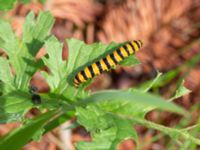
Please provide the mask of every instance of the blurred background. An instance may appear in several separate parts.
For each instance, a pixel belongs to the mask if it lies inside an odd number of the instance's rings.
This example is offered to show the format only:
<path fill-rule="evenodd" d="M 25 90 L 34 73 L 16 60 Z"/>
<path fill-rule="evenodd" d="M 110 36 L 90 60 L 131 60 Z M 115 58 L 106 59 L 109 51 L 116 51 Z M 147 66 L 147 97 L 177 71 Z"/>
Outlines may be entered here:
<path fill-rule="evenodd" d="M 177 103 L 191 112 L 192 116 L 191 120 L 185 120 L 179 116 L 170 113 L 155 111 L 150 112 L 146 118 L 155 122 L 168 126 L 188 126 L 199 122 L 200 104 L 200 67 L 199 63 L 200 59 L 200 0 L 47 0 L 45 1 L 34 0 L 26 4 L 18 2 L 11 11 L 0 13 L 1 18 L 6 18 L 11 22 L 13 29 L 19 37 L 21 36 L 23 23 L 27 14 L 32 11 L 37 15 L 41 11 L 46 10 L 50 11 L 56 20 L 52 32 L 63 43 L 65 39 L 73 37 L 83 40 L 87 43 L 99 42 L 108 43 L 113 41 L 118 42 L 122 42 L 134 39 L 140 39 L 144 41 L 144 47 L 138 52 L 137 56 L 141 63 L 140 65 L 133 67 L 118 67 L 109 73 L 105 73 L 97 77 L 93 83 L 87 89 L 94 91 L 111 88 L 122 89 L 136 86 L 156 77 L 157 71 L 170 74 L 162 85 L 153 89 L 152 92 L 159 94 L 168 99 L 173 93 L 177 86 L 178 82 L 181 77 L 185 77 L 185 86 L 192 91 L 189 95 L 183 97 L 176 100 Z M 40 142 L 31 142 L 24 147 L 24 150 L 53 150 L 68 149 L 73 150 L 73 144 L 78 141 L 83 140 L 90 140 L 88 133 L 82 128 L 77 128 L 71 131 L 66 131 L 61 127 L 45 135 Z M 139 135 L 140 142 L 143 143 L 140 149 L 145 150 L 154 150 L 177 149 L 173 140 L 157 131 L 138 126 L 136 128 Z M 40 74 L 36 74 L 32 82 L 38 85 L 40 91 L 47 91 L 48 87 Z M 20 124 L 16 123 L 11 123 L 4 125 L 0 125 L 0 135 L 1 137 Z M 135 141 L 127 140 L 122 143 L 119 147 L 120 150 L 131 150 L 135 148 Z M 68 54 L 66 42 L 63 51 L 63 59 L 67 60 Z M 39 58 L 45 54 L 45 50 L 41 49 L 37 56 Z M 34 115 L 39 113 L 34 109 L 30 115 Z M 193 134 L 198 135 L 200 128 Z M 1 50 L 0 55 L 5 55 Z"/>

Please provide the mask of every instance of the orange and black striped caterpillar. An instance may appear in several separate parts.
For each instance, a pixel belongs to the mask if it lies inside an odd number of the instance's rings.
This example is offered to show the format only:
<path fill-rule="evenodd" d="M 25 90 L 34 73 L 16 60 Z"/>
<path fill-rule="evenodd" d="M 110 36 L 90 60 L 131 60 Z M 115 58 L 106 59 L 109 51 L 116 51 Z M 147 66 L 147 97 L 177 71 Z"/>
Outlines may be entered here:
<path fill-rule="evenodd" d="M 103 58 L 90 65 L 86 67 L 81 71 L 76 74 L 73 81 L 75 87 L 77 87 L 82 83 L 86 82 L 87 80 L 92 78 L 96 75 L 98 75 L 105 71 L 109 71 L 110 69 L 118 64 L 123 60 L 129 56 L 136 53 L 142 46 L 143 42 L 139 40 L 137 41 L 131 41 L 123 45 L 115 50 L 110 54 L 109 54 Z"/>

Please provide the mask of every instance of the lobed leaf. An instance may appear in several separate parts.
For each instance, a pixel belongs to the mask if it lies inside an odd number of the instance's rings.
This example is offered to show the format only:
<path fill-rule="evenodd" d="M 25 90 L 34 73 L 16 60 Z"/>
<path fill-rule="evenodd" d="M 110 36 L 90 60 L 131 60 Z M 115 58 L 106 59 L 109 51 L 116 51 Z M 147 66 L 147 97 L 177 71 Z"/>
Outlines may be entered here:
<path fill-rule="evenodd" d="M 2 123 L 20 120 L 23 117 L 24 113 L 28 111 L 33 105 L 30 99 L 31 99 L 30 95 L 22 91 L 14 91 L 16 92 L 11 92 L 8 94 L 4 95 L 0 97 L 0 122 Z"/>
<path fill-rule="evenodd" d="M 122 119 L 114 115 L 112 115 L 103 111 L 99 108 L 94 106 L 89 106 L 85 109 L 78 107 L 76 110 L 78 118 L 78 122 L 85 127 L 86 127 L 87 130 L 91 132 L 92 140 L 92 142 L 81 142 L 77 143 L 76 147 L 80 150 L 84 150 L 86 146 L 88 150 L 96 150 L 100 149 L 102 150 L 113 149 L 117 149 L 118 144 L 122 141 L 126 139 L 130 139 L 131 138 L 136 140 L 137 142 L 137 136 L 136 132 L 129 121 L 125 120 Z"/>
<path fill-rule="evenodd" d="M 0 122 L 7 122 L 14 121 L 19 118 L 21 119 L 25 112 L 27 112 L 32 106 L 31 99 L 31 95 L 27 93 L 28 89 L 29 83 L 34 73 L 43 65 L 41 61 L 35 61 L 35 55 L 39 50 L 48 36 L 54 21 L 53 17 L 51 16 L 49 12 L 41 12 L 36 20 L 34 19 L 34 15 L 31 11 L 27 17 L 25 23 L 23 27 L 23 36 L 22 40 L 15 36 L 9 23 L 3 20 L 0 20 L 0 46 L 7 54 L 9 59 L 7 60 L 4 58 L 0 57 L 0 67 L 1 65 L 0 74 L 0 101 L 1 105 L 0 114 Z"/>
<path fill-rule="evenodd" d="M 61 44 L 60 43 L 56 38 L 52 36 L 46 41 L 45 46 L 48 56 L 48 58 L 44 57 L 42 59 L 44 63 L 50 70 L 50 74 L 43 72 L 43 75 L 47 81 L 50 87 L 52 92 L 56 90 L 58 87 L 60 83 L 65 77 L 66 80 L 66 73 L 67 67 L 66 62 L 62 60 L 62 49 L 63 45 Z M 66 81 L 65 82 L 66 84 Z"/>
<path fill-rule="evenodd" d="M 35 20 L 34 16 L 35 17 L 33 12 L 31 12 L 27 15 L 26 20 L 23 27 L 23 36 L 22 40 L 24 44 L 25 43 L 29 50 L 29 52 L 33 55 L 31 56 L 35 56 L 38 51 L 43 45 L 45 41 L 48 37 L 52 27 L 54 23 L 54 19 L 50 13 L 50 12 L 46 11 L 48 12 L 41 12 L 38 16 L 36 20 Z"/>
<path fill-rule="evenodd" d="M 67 84 L 66 82 L 66 78 L 64 78 L 58 88 L 58 91 L 62 91 L 60 92 L 66 95 L 64 96 L 70 97 L 68 98 L 74 99 L 75 96 L 82 98 L 84 97 L 85 93 L 83 93 L 81 92 L 84 87 L 87 86 L 90 81 L 89 81 L 82 85 L 82 87 L 77 90 L 73 85 L 73 79 L 76 73 L 80 71 L 85 67 L 100 59 L 101 58 L 105 57 L 108 53 L 113 53 L 111 52 L 117 48 L 115 47 L 119 47 L 122 44 L 110 43 L 109 45 L 101 44 L 103 43 L 86 44 L 83 42 L 79 40 L 75 39 L 71 38 L 73 39 L 68 39 L 67 42 L 69 52 L 68 59 L 66 74 L 67 78 Z M 129 57 L 127 61 L 126 58 L 122 64 L 127 65 L 134 64 L 138 64 L 138 62 L 133 56 L 132 61 Z"/>
<path fill-rule="evenodd" d="M 6 22 L 2 20 L 0 20 L 0 38 L 2 42 L 0 42 L 0 47 L 8 54 L 10 63 L 14 69 L 16 74 L 15 80 L 16 88 L 19 89 L 23 90 L 27 90 L 28 85 L 30 80 L 32 76 L 39 67 L 42 64 L 37 64 L 41 62 L 36 62 L 35 58 L 34 58 L 36 53 L 37 53 L 43 44 L 45 39 L 46 39 L 53 24 L 53 17 L 47 12 L 44 12 L 40 13 L 37 20 L 35 22 L 33 13 L 30 13 L 26 19 L 23 31 L 23 37 L 22 42 L 15 36 L 9 23 Z"/>
<path fill-rule="evenodd" d="M 191 91 L 184 86 L 184 80 L 182 80 L 178 86 L 176 91 L 173 97 L 169 99 L 171 100 L 176 99 L 187 94 L 191 92 Z"/>
<path fill-rule="evenodd" d="M 0 57 L 0 67 L 1 65 L 0 74 L 0 80 L 2 81 L 1 85 L 2 83 L 2 90 L 1 90 L 4 94 L 8 93 L 13 90 L 15 89 L 14 80 L 14 78 L 11 72 L 8 60 L 2 57 Z"/>

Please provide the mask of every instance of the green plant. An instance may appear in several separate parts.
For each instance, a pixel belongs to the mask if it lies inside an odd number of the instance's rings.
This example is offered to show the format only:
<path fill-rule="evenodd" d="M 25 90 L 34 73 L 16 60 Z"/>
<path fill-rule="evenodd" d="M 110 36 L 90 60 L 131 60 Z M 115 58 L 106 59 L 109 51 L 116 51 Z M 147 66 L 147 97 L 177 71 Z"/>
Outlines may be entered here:
<path fill-rule="evenodd" d="M 0 11 L 3 10 L 1 11 L 6 11 L 12 9 L 15 5 L 17 2 L 21 2 L 25 4 L 30 3 L 31 0 L 0 0 Z M 39 2 L 43 3 L 47 0 L 38 0 Z"/>
<path fill-rule="evenodd" d="M 76 39 L 67 39 L 67 43 L 69 51 L 68 62 L 62 60 L 62 45 L 54 36 L 49 34 L 54 22 L 54 20 L 50 13 L 46 12 L 41 12 L 35 21 L 33 13 L 29 13 L 24 24 L 22 38 L 16 37 L 7 21 L 0 20 L 0 46 L 6 53 L 9 59 L 0 57 L 0 111 L 0 122 L 3 123 L 18 121 L 24 122 L 22 126 L 12 131 L 8 134 L 0 139 L 0 149 L 19 149 L 31 140 L 36 140 L 45 133 L 58 126 L 69 119 L 73 116 L 77 116 L 77 124 L 83 126 L 86 130 L 90 132 L 92 138 L 92 142 L 80 142 L 76 144 L 76 148 L 80 150 L 88 149 L 93 150 L 102 150 L 117 149 L 117 145 L 122 141 L 129 138 L 134 139 L 137 145 L 139 145 L 137 134 L 133 127 L 134 125 L 139 124 L 148 128 L 152 128 L 162 132 L 181 142 L 188 141 L 200 145 L 200 140 L 192 136 L 184 129 L 170 128 L 152 122 L 145 119 L 145 114 L 154 109 L 159 109 L 164 111 L 168 111 L 180 114 L 187 118 L 189 115 L 187 111 L 173 103 L 166 101 L 160 97 L 147 92 L 163 76 L 160 72 L 155 79 L 138 88 L 132 88 L 125 90 L 109 90 L 92 93 L 83 90 L 91 81 L 86 82 L 78 89 L 74 87 L 72 82 L 76 71 L 82 70 L 84 66 L 89 64 L 121 44 L 113 43 L 107 45 L 100 43 L 96 43 L 88 45 L 81 41 Z M 28 92 L 29 82 L 36 71 L 40 71 L 45 78 L 50 88 L 49 93 L 41 94 L 42 103 L 38 105 L 34 105 L 31 100 L 31 94 Z M 40 109 L 43 114 L 32 119 L 25 118 L 24 115 L 33 107 Z M 190 92 L 186 89 L 181 82 L 176 91 L 176 94 L 169 100 L 172 100 Z M 44 46 L 48 54 L 40 60 L 35 60 L 35 56 L 39 49 Z M 131 56 L 122 63 L 122 65 L 134 65 L 139 63 L 135 57 Z M 48 67 L 50 71 L 49 73 L 39 70 L 44 66 Z M 42 111 L 48 108 L 48 112 Z"/>

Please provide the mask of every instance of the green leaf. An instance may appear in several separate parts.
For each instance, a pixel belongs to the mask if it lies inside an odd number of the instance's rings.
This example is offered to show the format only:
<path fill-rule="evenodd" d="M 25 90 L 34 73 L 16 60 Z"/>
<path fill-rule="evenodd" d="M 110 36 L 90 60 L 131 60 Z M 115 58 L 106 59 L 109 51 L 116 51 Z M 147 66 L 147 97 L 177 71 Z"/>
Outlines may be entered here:
<path fill-rule="evenodd" d="M 200 141 L 199 139 L 194 137 L 187 132 L 186 130 L 182 129 L 178 129 L 174 128 L 166 127 L 162 125 L 155 123 L 152 122 L 147 120 L 134 117 L 122 116 L 120 117 L 124 117 L 122 118 L 127 119 L 131 121 L 136 124 L 138 124 L 144 126 L 148 128 L 151 128 L 162 132 L 167 135 L 168 135 L 172 138 L 174 139 L 172 140 L 179 140 L 177 139 L 183 140 L 184 138 L 184 143 L 188 141 L 189 141 L 198 145 L 200 145 Z"/>
<path fill-rule="evenodd" d="M 13 74 L 12 76 L 11 72 L 8 61 L 6 61 L 8 60 L 2 57 L 0 57 L 0 67 L 1 65 L 0 74 L 0 81 L 1 79 L 4 83 L 9 84 L 11 83 L 12 85 L 13 81 Z"/>
<path fill-rule="evenodd" d="M 125 101 L 117 99 L 109 101 L 108 100 L 100 102 L 99 105 L 103 110 L 117 114 L 121 114 L 122 116 L 122 114 L 141 118 L 145 117 L 146 113 L 150 111 L 149 110 L 150 108 L 146 106 L 139 103 L 136 103 L 128 101 L 125 100 Z"/>
<path fill-rule="evenodd" d="M 80 71 L 85 67 L 100 59 L 101 58 L 105 57 L 108 53 L 111 53 L 118 47 L 123 44 L 110 43 L 109 45 L 101 44 L 103 43 L 86 44 L 83 42 L 79 40 L 75 39 L 68 39 L 67 42 L 69 53 L 68 57 L 67 70 L 66 69 L 67 77 L 67 84 L 65 79 L 64 78 L 59 86 L 58 91 L 61 91 L 60 94 L 62 93 L 66 96 L 72 99 L 74 99 L 75 96 L 82 98 L 81 94 L 85 95 L 86 94 L 81 93 L 82 89 L 90 83 L 90 81 L 89 81 L 84 84 L 77 90 L 73 85 L 73 79 L 76 73 Z M 136 62 L 136 60 L 132 59 L 133 63 L 131 64 L 135 64 Z"/>
<path fill-rule="evenodd" d="M 184 142 L 180 147 L 181 150 L 189 149 L 192 150 L 196 150 L 197 149 L 197 145 L 200 145 L 200 144 L 195 144 L 192 140 L 188 140 Z M 193 135 L 194 137 L 198 137 L 200 130 L 199 118 L 198 121 L 194 126 L 190 126 L 184 129 L 184 130 L 188 131 L 186 130 L 190 129 L 190 135 Z"/>
<path fill-rule="evenodd" d="M 36 118 L 30 122 L 23 126 L 13 130 L 13 131 L 8 134 L 0 139 L 0 149 L 2 150 L 13 149 L 17 150 L 22 148 L 26 143 L 30 141 L 33 136 L 34 136 L 36 132 L 42 128 L 48 120 L 57 114 L 58 114 L 58 111 L 50 111 Z"/>
<path fill-rule="evenodd" d="M 169 111 L 184 115 L 188 114 L 187 111 L 173 103 L 168 102 L 161 98 L 161 97 L 153 95 L 148 93 L 144 93 L 139 91 L 131 90 L 128 91 L 124 90 L 118 91 L 120 90 L 106 90 L 108 91 L 103 91 L 93 94 L 84 100 L 80 101 L 79 104 L 81 105 L 85 104 L 85 105 L 92 102 L 101 102 L 108 101 L 106 102 L 115 101 L 129 102 L 130 106 L 132 104 L 138 104 L 143 106 L 147 108 L 152 107 L 154 107 L 158 109 Z"/>
<path fill-rule="evenodd" d="M 41 139 L 45 131 L 45 130 L 46 129 L 42 128 L 38 130 L 37 130 L 33 136 L 32 137 L 33 140 L 39 142 Z"/>
<path fill-rule="evenodd" d="M 48 36 L 50 30 L 53 24 L 53 17 L 47 12 L 41 12 L 36 21 L 34 18 L 34 14 L 30 13 L 26 19 L 23 31 L 23 36 L 22 41 L 15 36 L 9 23 L 3 20 L 0 20 L 0 47 L 8 54 L 9 58 L 8 60 L 4 59 L 5 58 L 0 57 L 0 67 L 1 65 L 0 74 L 0 81 L 1 79 L 0 88 L 1 94 L 0 101 L 1 105 L 0 106 L 0 122 L 5 122 L 16 121 L 17 119 L 21 119 L 25 112 L 27 112 L 33 105 L 31 101 L 31 95 L 27 93 L 30 80 L 32 76 L 43 64 L 39 61 L 35 61 L 35 55 L 39 50 Z M 12 68 L 14 73 L 11 73 L 10 65 Z"/>
<path fill-rule="evenodd" d="M 11 92 L 8 94 L 4 95 L 0 97 L 0 122 L 2 123 L 14 121 L 19 121 L 23 116 L 33 105 L 31 101 L 31 98 L 29 94 L 22 91 L 14 91 L 16 92 Z"/>
<path fill-rule="evenodd" d="M 0 79 L 3 83 L 2 84 L 2 90 L 1 90 L 4 94 L 8 93 L 14 89 L 15 89 L 14 84 L 14 78 L 11 72 L 9 65 L 8 60 L 2 57 L 0 57 L 0 67 L 1 65 L 0 74 Z"/>
<path fill-rule="evenodd" d="M 5 21 L 0 19 L 0 37 L 1 41 L 0 43 L 0 47 L 5 50 L 8 54 L 14 53 L 16 49 L 16 47 L 19 47 L 17 39 L 13 32 L 11 27 L 9 23 Z"/>
<path fill-rule="evenodd" d="M 3 41 L 0 43 L 0 47 L 8 54 L 9 58 L 9 63 L 11 64 L 15 71 L 17 75 L 15 80 L 16 84 L 15 87 L 18 88 L 23 89 L 22 84 L 23 84 L 22 81 L 23 80 L 25 84 L 25 81 L 27 81 L 27 75 L 25 76 L 23 76 L 25 69 L 24 71 L 24 66 L 27 66 L 25 59 L 28 60 L 28 58 L 24 56 L 27 52 L 27 50 L 25 46 L 21 45 L 19 41 L 16 37 L 12 31 L 10 24 L 2 20 L 0 20 L 0 39 Z"/>
<path fill-rule="evenodd" d="M 20 111 L 22 112 L 14 113 L 7 113 L 1 112 L 0 115 L 0 122 L 1 124 L 6 123 L 13 122 L 17 121 L 22 120 L 22 117 L 24 113 L 24 111 Z"/>
<path fill-rule="evenodd" d="M 145 92 L 149 91 L 154 85 L 154 83 L 155 85 L 162 76 L 162 73 L 158 72 L 156 77 L 152 80 L 149 80 L 151 81 L 144 83 L 146 84 L 143 84 L 136 88 L 136 89 L 140 91 Z"/>
<path fill-rule="evenodd" d="M 177 90 L 176 91 L 175 97 L 177 98 L 187 94 L 191 92 L 191 91 L 187 89 L 184 85 L 184 81 L 183 79 L 180 85 L 179 85 Z"/>
<path fill-rule="evenodd" d="M 12 9 L 16 1 L 17 0 L 0 0 L 0 10 L 8 10 Z"/>
<path fill-rule="evenodd" d="M 101 43 L 95 43 L 90 45 L 78 40 L 74 39 L 70 39 L 68 40 L 67 40 L 69 51 L 68 68 L 68 70 L 67 70 L 69 74 L 73 72 L 77 72 L 81 70 L 86 66 L 93 63 L 94 62 L 100 58 L 104 57 L 107 53 L 112 52 L 114 48 L 114 45 L 117 46 L 115 44 L 111 43 L 110 45 L 105 45 Z"/>
<path fill-rule="evenodd" d="M 76 147 L 80 150 L 84 150 L 86 146 L 88 150 L 100 150 L 117 149 L 117 145 L 122 141 L 126 139 L 130 139 L 131 138 L 136 140 L 137 142 L 137 135 L 134 129 L 130 123 L 129 121 L 125 120 L 122 119 L 117 116 L 104 112 L 100 109 L 97 107 L 93 106 L 89 106 L 85 109 L 79 107 L 76 109 L 78 118 L 78 122 L 82 125 L 89 131 L 91 132 L 91 135 L 93 139 L 92 142 L 81 142 L 77 143 Z"/>
<path fill-rule="evenodd" d="M 68 47 L 69 51 L 68 60 L 67 71 L 68 79 L 67 77 L 68 84 L 64 86 L 64 88 L 68 88 L 70 94 L 71 93 L 72 93 L 76 91 L 76 90 L 73 85 L 73 79 L 76 73 L 81 70 L 86 66 L 90 64 L 94 61 L 98 59 L 102 54 L 104 54 L 107 49 L 106 48 L 107 46 L 100 43 L 96 43 L 89 45 L 88 45 L 81 41 L 76 39 L 68 39 L 67 42 Z"/>
<path fill-rule="evenodd" d="M 49 122 L 44 126 L 45 130 L 45 134 L 46 133 L 50 131 L 59 126 L 70 119 L 72 116 L 68 114 L 70 112 L 66 112 L 68 113 L 66 114 L 67 113 L 61 114 L 60 115 Z M 74 112 L 73 115 L 74 117 Z"/>
<path fill-rule="evenodd" d="M 143 83 L 137 87 L 139 87 L 139 89 L 145 87 L 147 87 L 153 83 L 154 84 L 150 87 L 153 88 L 158 88 L 164 86 L 174 79 L 178 74 L 179 73 L 179 69 L 176 69 L 172 70 L 168 72 L 163 74 L 156 79 L 153 79 L 144 83 Z"/>
<path fill-rule="evenodd" d="M 133 55 L 134 56 L 131 55 L 125 59 L 121 62 L 120 61 L 120 65 L 125 66 L 133 66 L 141 64 L 140 63 L 140 61 Z"/>
<path fill-rule="evenodd" d="M 16 88 L 22 90 L 27 90 L 29 82 L 32 76 L 39 67 L 40 67 L 41 63 L 36 61 L 35 58 L 34 58 L 39 49 L 43 44 L 45 39 L 46 39 L 53 24 L 53 17 L 47 12 L 44 12 L 40 13 L 37 20 L 35 22 L 33 13 L 30 13 L 26 19 L 23 31 L 23 38 L 22 42 L 15 36 L 10 25 L 6 22 L 2 20 L 0 20 L 0 38 L 2 42 L 0 43 L 0 47 L 8 54 L 10 63 L 14 69 L 16 74 L 15 80 Z"/>
<path fill-rule="evenodd" d="M 44 63 L 50 70 L 50 74 L 49 74 L 45 72 L 42 73 L 45 78 L 47 81 L 49 85 L 52 92 L 56 90 L 58 87 L 61 81 L 65 78 L 66 78 L 66 73 L 67 67 L 66 62 L 62 60 L 62 50 L 63 44 L 59 44 L 61 43 L 53 36 L 47 40 L 45 44 L 45 46 L 48 56 L 48 58 L 44 57 L 42 59 Z"/>
<path fill-rule="evenodd" d="M 103 117 L 105 114 L 105 112 L 101 110 L 97 107 L 90 105 L 92 106 L 88 106 L 87 109 L 86 109 L 79 107 L 76 108 L 76 114 L 78 117 L 78 123 L 82 125 L 86 128 L 87 131 L 91 131 L 95 129 L 105 129 L 107 128 L 109 123 L 111 123 L 111 121 L 106 122 L 105 118 L 100 118 Z"/>
<path fill-rule="evenodd" d="M 40 1 L 43 5 L 46 1 L 47 0 L 40 0 Z"/>
<path fill-rule="evenodd" d="M 24 44 L 25 42 L 28 48 L 30 53 L 34 56 L 35 56 L 39 49 L 43 46 L 45 39 L 47 39 L 48 36 L 54 23 L 54 19 L 50 13 L 51 12 L 41 12 L 37 18 L 37 20 L 34 19 L 34 14 L 35 13 L 31 12 L 27 15 L 23 28 L 23 40 Z"/>
<path fill-rule="evenodd" d="M 191 92 L 191 91 L 184 86 L 184 80 L 182 80 L 178 86 L 177 91 L 176 89 L 175 95 L 171 98 L 169 99 L 175 99 L 185 95 Z"/>
<path fill-rule="evenodd" d="M 21 0 L 22 3 L 27 4 L 31 2 L 31 0 Z"/>

